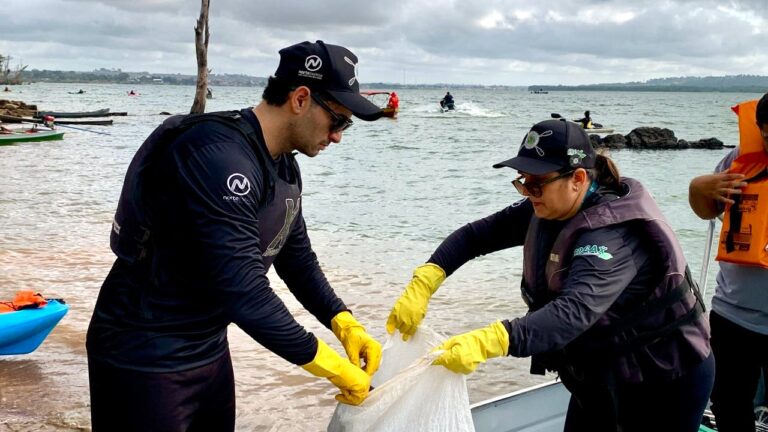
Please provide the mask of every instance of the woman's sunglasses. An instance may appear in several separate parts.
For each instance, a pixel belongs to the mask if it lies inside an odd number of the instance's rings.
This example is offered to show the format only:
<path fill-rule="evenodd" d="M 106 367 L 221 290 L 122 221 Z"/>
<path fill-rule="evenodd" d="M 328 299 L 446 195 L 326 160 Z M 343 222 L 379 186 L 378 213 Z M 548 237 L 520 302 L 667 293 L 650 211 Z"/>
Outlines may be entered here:
<path fill-rule="evenodd" d="M 571 175 L 575 170 L 570 170 L 555 177 L 536 182 L 534 181 L 520 181 L 524 179 L 522 175 L 511 182 L 515 187 L 518 193 L 522 195 L 528 195 L 537 198 L 541 197 L 543 192 L 542 189 L 545 185 Z"/>
<path fill-rule="evenodd" d="M 326 111 L 331 115 L 332 121 L 330 128 L 330 133 L 336 133 L 341 132 L 347 129 L 353 125 L 353 121 L 349 118 L 336 112 L 330 108 L 324 100 L 314 93 L 310 93 L 312 99 Z"/>

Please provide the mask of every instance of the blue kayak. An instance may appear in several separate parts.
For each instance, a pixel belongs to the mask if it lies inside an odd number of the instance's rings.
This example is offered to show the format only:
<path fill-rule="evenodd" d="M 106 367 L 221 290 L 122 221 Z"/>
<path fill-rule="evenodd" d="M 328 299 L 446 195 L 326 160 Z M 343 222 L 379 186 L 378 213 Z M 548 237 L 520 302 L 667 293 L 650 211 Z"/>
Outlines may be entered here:
<path fill-rule="evenodd" d="M 0 313 L 0 355 L 26 354 L 35 350 L 44 340 L 47 336 L 68 311 L 69 306 L 61 301 L 49 299 L 47 304 L 41 308 L 27 309 L 12 312 Z"/>

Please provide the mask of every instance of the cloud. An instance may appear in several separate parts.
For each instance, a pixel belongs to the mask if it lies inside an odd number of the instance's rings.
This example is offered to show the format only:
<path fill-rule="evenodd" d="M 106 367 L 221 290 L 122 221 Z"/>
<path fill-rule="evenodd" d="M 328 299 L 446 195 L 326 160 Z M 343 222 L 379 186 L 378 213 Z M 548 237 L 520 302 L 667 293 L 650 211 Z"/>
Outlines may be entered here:
<path fill-rule="evenodd" d="M 623 0 L 557 0 L 535 3 L 522 0 L 493 0 L 478 2 L 447 0 L 383 2 L 336 0 L 319 2 L 248 0 L 215 0 L 211 4 L 209 62 L 215 73 L 242 73 L 266 77 L 276 69 L 278 49 L 299 41 L 320 39 L 349 47 L 360 57 L 362 81 L 401 81 L 406 74 L 408 82 L 433 82 L 524 85 L 535 84 L 614 82 L 682 75 L 768 74 L 768 55 L 761 49 L 768 41 L 768 12 L 763 0 L 650 0 L 642 2 Z M 194 27 L 201 3 L 185 0 L 6 0 L 0 14 L 3 30 L 0 40 L 0 53 L 11 55 L 33 68 L 88 70 L 99 67 L 195 74 Z"/>

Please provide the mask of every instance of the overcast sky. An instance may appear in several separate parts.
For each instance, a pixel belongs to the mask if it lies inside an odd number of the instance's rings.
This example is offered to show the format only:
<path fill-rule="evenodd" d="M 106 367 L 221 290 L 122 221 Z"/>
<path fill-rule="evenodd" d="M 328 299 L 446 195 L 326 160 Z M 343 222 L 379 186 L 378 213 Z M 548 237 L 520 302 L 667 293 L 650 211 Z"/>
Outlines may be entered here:
<path fill-rule="evenodd" d="M 666 77 L 749 74 L 768 75 L 768 0 L 538 0 L 391 0 L 387 1 L 345 0 L 211 0 L 209 64 L 214 73 L 237 73 L 266 77 L 276 70 L 279 49 L 300 41 L 318 39 L 350 48 L 359 58 L 359 76 L 362 82 L 482 84 L 487 85 L 578 84 L 637 81 Z M 196 74 L 194 28 L 200 7 L 200 0 L 2 0 L 0 7 L 0 52 L 34 69 L 78 70 L 85 71 L 101 68 L 170 73 Z"/>

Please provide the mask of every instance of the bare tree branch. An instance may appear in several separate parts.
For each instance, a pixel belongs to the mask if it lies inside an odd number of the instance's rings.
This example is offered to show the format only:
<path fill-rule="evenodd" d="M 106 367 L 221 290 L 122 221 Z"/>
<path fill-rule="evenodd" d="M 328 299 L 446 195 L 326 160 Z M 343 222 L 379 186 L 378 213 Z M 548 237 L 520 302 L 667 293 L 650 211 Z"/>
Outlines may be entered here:
<path fill-rule="evenodd" d="M 200 14 L 195 27 L 195 36 L 196 52 L 198 71 L 197 83 L 194 101 L 190 113 L 201 113 L 205 112 L 206 98 L 208 83 L 208 76 L 210 71 L 207 65 L 207 50 L 210 36 L 208 23 L 209 7 L 209 0 L 201 0 L 201 7 Z"/>

